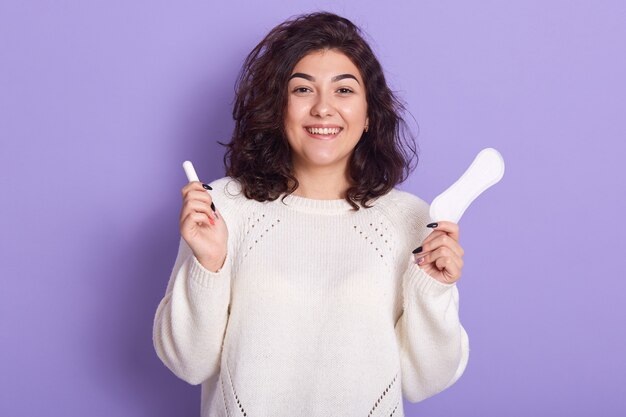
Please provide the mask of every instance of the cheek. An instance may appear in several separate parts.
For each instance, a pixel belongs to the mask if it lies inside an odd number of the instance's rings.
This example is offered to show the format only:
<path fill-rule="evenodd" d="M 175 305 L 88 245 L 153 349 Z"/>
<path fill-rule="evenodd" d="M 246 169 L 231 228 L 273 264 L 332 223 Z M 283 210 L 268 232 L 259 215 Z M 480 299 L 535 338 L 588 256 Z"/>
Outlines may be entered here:
<path fill-rule="evenodd" d="M 298 128 L 299 129 L 301 124 L 300 122 L 301 118 L 298 113 L 298 109 L 292 103 L 288 103 L 284 117 L 284 121 L 283 123 L 285 131 L 287 142 L 292 146 L 295 144 L 293 139 L 297 137 Z"/>
<path fill-rule="evenodd" d="M 360 123 L 364 122 L 367 116 L 367 104 L 359 102 L 355 103 L 346 104 L 343 108 L 342 112 L 349 121 L 353 123 Z"/>
<path fill-rule="evenodd" d="M 285 114 L 285 118 L 286 124 L 291 125 L 299 125 L 299 123 L 302 118 L 305 111 L 302 104 L 303 103 L 291 102 L 287 104 L 287 109 Z"/>
<path fill-rule="evenodd" d="M 365 101 L 361 103 L 361 108 L 360 112 L 362 120 L 365 121 L 366 117 L 367 119 L 367 114 L 368 110 L 367 101 L 366 103 Z"/>

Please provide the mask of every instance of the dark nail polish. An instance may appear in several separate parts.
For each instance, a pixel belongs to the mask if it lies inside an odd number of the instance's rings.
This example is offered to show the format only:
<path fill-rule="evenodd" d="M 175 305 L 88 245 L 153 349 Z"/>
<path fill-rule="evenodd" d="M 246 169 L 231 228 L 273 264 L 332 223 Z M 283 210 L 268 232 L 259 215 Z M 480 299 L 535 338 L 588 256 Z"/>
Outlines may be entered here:
<path fill-rule="evenodd" d="M 203 188 L 204 188 L 208 190 L 212 190 L 212 187 L 207 184 L 202 183 L 204 184 L 202 184 Z"/>
<path fill-rule="evenodd" d="M 211 209 L 215 212 L 216 210 L 214 203 L 212 201 L 211 205 Z"/>
<path fill-rule="evenodd" d="M 419 247 L 415 248 L 417 249 L 414 249 L 412 253 L 414 254 L 422 252 L 422 246 Z"/>
<path fill-rule="evenodd" d="M 433 228 L 436 228 L 438 225 L 438 223 L 434 222 L 429 224 L 425 227 Z"/>

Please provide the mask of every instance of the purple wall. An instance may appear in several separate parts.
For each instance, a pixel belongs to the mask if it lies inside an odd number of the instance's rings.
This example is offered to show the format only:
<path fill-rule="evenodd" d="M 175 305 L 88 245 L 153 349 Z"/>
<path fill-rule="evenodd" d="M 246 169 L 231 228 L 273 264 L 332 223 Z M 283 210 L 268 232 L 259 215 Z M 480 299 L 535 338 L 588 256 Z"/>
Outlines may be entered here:
<path fill-rule="evenodd" d="M 223 177 L 222 148 L 215 142 L 229 139 L 234 82 L 244 57 L 270 28 L 293 14 L 323 9 L 343 14 L 366 30 L 394 89 L 406 101 L 419 126 L 420 166 L 402 187 L 429 201 L 458 178 L 481 148 L 492 146 L 502 152 L 508 168 L 502 181 L 479 198 L 459 222 L 466 263 L 460 285 L 461 319 L 470 336 L 471 355 L 464 376 L 450 389 L 419 404 L 404 403 L 407 416 L 626 416 L 625 304 L 626 282 L 623 270 L 625 193 L 626 4 L 622 1 L 394 2 L 327 1 L 203 2 L 109 1 L 105 2 L 4 0 L 0 5 L 0 160 L 2 188 L 0 291 L 0 416 L 198 416 L 201 391 L 179 380 L 162 365 L 151 347 L 152 319 L 167 282 L 177 252 L 180 191 L 186 180 L 180 163 L 192 158 L 202 181 Z"/>

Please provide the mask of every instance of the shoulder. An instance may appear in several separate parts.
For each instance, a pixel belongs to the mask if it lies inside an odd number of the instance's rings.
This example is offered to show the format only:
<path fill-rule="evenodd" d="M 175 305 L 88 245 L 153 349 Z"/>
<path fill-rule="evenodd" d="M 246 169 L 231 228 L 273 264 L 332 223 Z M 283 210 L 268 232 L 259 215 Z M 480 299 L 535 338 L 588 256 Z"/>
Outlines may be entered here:
<path fill-rule="evenodd" d="M 410 192 L 400 190 L 395 188 L 380 199 L 380 209 L 385 217 L 393 224 L 402 243 L 411 246 L 417 242 L 421 242 L 428 234 L 431 230 L 425 226 L 430 222 L 430 205 L 421 198 Z"/>
<path fill-rule="evenodd" d="M 216 179 L 209 183 L 212 189 L 211 194 L 213 197 L 234 202 L 241 199 L 246 199 L 242 192 L 242 187 L 240 183 L 237 179 L 230 177 L 226 176 L 221 178 Z"/>
<path fill-rule="evenodd" d="M 246 198 L 242 191 L 242 187 L 239 181 L 231 177 L 221 177 L 207 184 L 212 188 L 209 192 L 217 210 L 222 214 L 227 225 L 230 231 L 237 231 L 241 226 L 242 220 L 246 212 L 248 212 L 253 201 Z"/>
<path fill-rule="evenodd" d="M 421 198 L 410 192 L 394 188 L 382 199 L 382 205 L 390 215 L 397 219 L 403 220 L 403 222 L 408 221 L 412 223 L 421 223 L 428 224 L 430 221 L 430 216 L 429 212 L 430 208 L 429 204 Z"/>
<path fill-rule="evenodd" d="M 401 190 L 397 188 L 393 188 L 388 195 L 393 199 L 401 204 L 405 205 L 407 207 L 412 207 L 416 209 L 429 209 L 429 204 L 427 203 L 421 198 L 414 194 L 410 192 Z"/>

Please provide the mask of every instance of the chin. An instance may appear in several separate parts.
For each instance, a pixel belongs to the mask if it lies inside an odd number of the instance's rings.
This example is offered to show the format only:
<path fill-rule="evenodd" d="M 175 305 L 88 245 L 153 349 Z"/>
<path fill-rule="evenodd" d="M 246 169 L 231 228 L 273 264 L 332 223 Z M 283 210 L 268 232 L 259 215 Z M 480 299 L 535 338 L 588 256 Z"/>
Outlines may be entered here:
<path fill-rule="evenodd" d="M 330 158 L 307 158 L 306 160 L 308 165 L 312 166 L 327 167 L 343 164 L 345 163 L 345 159 L 338 157 L 334 157 Z"/>

